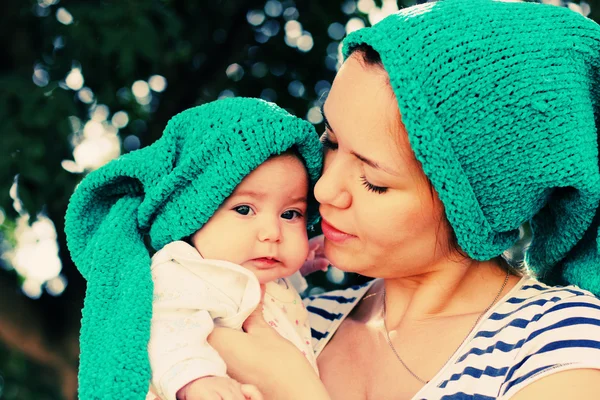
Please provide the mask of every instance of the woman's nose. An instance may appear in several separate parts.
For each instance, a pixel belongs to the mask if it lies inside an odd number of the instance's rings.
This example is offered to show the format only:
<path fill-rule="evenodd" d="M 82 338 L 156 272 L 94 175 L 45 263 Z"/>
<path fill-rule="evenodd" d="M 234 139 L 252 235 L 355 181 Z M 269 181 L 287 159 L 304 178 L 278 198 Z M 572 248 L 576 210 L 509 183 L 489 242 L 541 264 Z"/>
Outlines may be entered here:
<path fill-rule="evenodd" d="M 314 189 L 314 194 L 317 201 L 323 205 L 330 205 L 334 207 L 344 209 L 351 206 L 352 197 L 346 186 L 347 178 L 347 170 L 341 162 L 337 160 L 340 157 L 330 152 L 325 155 L 324 167 L 322 175 L 317 182 Z"/>
<path fill-rule="evenodd" d="M 279 218 L 269 218 L 269 220 L 263 219 L 265 220 L 261 221 L 258 233 L 258 240 L 262 242 L 281 242 L 281 228 Z"/>

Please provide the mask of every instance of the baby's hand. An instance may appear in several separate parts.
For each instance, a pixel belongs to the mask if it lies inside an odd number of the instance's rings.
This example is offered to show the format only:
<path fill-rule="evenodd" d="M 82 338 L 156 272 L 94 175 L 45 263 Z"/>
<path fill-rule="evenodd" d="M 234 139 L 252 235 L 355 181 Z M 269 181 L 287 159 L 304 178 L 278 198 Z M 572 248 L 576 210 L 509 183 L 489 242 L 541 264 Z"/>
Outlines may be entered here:
<path fill-rule="evenodd" d="M 301 276 L 306 276 L 316 271 L 327 271 L 329 264 L 329 262 L 325 256 L 324 251 L 324 235 L 319 235 L 309 240 L 309 252 L 306 260 L 300 270 Z"/>
<path fill-rule="evenodd" d="M 183 387 L 178 391 L 176 396 L 178 400 L 262 400 L 262 397 L 256 388 L 251 385 L 243 385 L 233 379 L 226 377 L 221 377 L 209 376 L 192 381 Z"/>

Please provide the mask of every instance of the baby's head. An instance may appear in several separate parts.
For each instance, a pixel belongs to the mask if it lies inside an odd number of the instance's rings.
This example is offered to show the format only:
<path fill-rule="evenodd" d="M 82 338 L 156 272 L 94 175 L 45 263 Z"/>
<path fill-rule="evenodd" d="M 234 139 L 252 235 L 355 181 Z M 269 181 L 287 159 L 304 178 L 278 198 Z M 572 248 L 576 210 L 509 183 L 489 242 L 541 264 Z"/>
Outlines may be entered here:
<path fill-rule="evenodd" d="M 300 155 L 296 151 L 290 150 L 282 154 L 271 157 L 245 177 L 204 226 L 191 236 L 190 243 L 201 253 L 204 258 L 226 260 L 243 266 L 254 273 L 260 282 L 264 283 L 293 274 L 301 267 L 308 253 L 307 220 L 310 186 L 308 174 Z"/>
<path fill-rule="evenodd" d="M 185 238 L 207 259 L 219 259 L 242 265 L 252 271 L 262 283 L 291 275 L 301 267 L 308 253 L 307 226 L 316 222 L 317 212 L 311 191 L 321 170 L 322 156 L 318 136 L 311 124 L 290 114 L 273 104 L 258 99 L 232 98 L 217 101 L 184 111 L 169 122 L 162 139 L 174 141 L 170 146 L 176 156 L 174 170 L 188 178 L 171 183 L 173 194 L 165 199 L 160 214 L 150 229 L 153 248 L 158 249 L 168 242 Z M 165 194 L 158 188 L 152 188 L 151 192 Z"/>

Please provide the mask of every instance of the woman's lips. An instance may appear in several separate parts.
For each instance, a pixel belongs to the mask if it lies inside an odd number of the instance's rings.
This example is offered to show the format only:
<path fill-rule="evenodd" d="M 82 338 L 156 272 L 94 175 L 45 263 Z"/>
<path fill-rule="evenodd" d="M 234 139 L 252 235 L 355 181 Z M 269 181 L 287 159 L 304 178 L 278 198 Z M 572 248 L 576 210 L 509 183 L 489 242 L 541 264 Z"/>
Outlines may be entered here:
<path fill-rule="evenodd" d="M 349 239 L 357 237 L 355 236 L 339 230 L 331 225 L 323 219 L 322 219 L 321 223 L 321 227 L 324 235 L 326 239 L 337 243 L 341 243 Z"/>

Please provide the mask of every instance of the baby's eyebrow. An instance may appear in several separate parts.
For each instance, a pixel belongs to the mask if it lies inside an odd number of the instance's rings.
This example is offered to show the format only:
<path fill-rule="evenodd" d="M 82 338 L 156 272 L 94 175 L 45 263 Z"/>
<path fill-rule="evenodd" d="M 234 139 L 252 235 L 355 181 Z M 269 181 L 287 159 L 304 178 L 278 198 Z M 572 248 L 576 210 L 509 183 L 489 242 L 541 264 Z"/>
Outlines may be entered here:
<path fill-rule="evenodd" d="M 264 192 L 259 192 L 252 190 L 243 190 L 241 191 L 236 191 L 231 195 L 234 196 L 247 196 L 260 199 L 265 198 L 268 194 Z"/>
<path fill-rule="evenodd" d="M 303 195 L 301 196 L 292 197 L 291 196 L 290 201 L 295 203 L 300 202 L 307 202 L 307 196 Z"/>
<path fill-rule="evenodd" d="M 241 190 L 243 191 L 235 192 L 231 196 L 246 196 L 258 199 L 260 200 L 270 196 L 270 193 L 264 192 L 260 192 L 253 190 Z M 289 198 L 290 202 L 296 203 L 301 202 L 307 202 L 308 200 L 306 195 L 300 195 L 298 196 L 294 196 Z"/>

